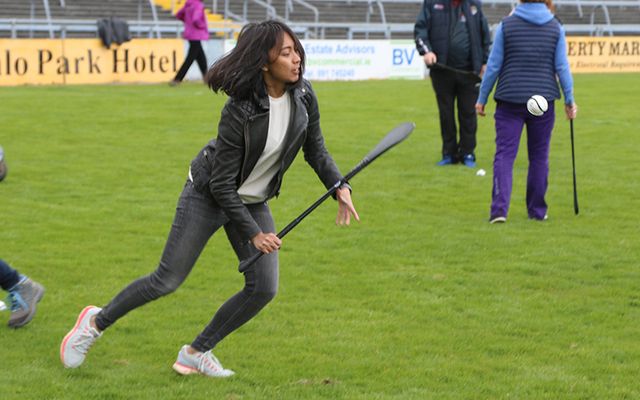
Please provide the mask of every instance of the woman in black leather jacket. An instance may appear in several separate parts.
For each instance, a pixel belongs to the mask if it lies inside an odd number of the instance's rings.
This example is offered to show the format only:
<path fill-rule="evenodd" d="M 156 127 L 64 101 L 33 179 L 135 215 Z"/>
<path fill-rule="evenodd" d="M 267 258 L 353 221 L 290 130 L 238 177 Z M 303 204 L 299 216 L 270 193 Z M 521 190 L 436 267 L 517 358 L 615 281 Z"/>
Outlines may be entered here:
<path fill-rule="evenodd" d="M 343 178 L 326 148 L 320 128 L 317 99 L 308 81 L 303 79 L 305 57 L 302 45 L 288 26 L 275 20 L 257 24 L 249 24 L 242 29 L 235 48 L 211 67 L 207 77 L 209 85 L 215 92 L 223 91 L 229 98 L 222 111 L 218 129 L 218 137 L 203 148 L 191 163 L 188 180 L 178 202 L 176 214 L 159 266 L 154 272 L 133 282 L 123 290 L 104 308 L 88 306 L 80 314 L 73 329 L 63 339 L 60 350 L 61 360 L 66 367 L 75 368 L 82 364 L 88 350 L 102 332 L 131 310 L 176 290 L 188 275 L 208 240 L 219 228 L 223 227 L 239 261 L 259 251 L 266 253 L 245 274 L 245 286 L 221 306 L 211 321 L 191 344 L 183 346 L 172 368 L 181 375 L 196 373 L 214 377 L 233 376 L 233 371 L 223 368 L 211 351 L 222 339 L 256 315 L 276 294 L 278 283 L 278 250 L 282 243 L 275 233 L 275 225 L 267 202 L 279 193 L 283 175 L 301 148 L 307 161 L 328 189 Z M 351 200 L 350 189 L 347 185 L 336 190 L 338 205 L 337 224 L 349 225 L 352 216 L 360 220 Z"/>

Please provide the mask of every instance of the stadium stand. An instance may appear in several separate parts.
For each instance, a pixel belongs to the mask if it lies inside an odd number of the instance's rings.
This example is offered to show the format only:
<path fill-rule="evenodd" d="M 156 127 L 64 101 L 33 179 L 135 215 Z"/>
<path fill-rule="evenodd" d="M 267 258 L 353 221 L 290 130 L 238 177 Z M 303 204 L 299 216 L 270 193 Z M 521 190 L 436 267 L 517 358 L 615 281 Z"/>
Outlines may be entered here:
<path fill-rule="evenodd" d="M 243 23 L 273 18 L 284 20 L 292 26 L 294 30 L 304 38 L 339 39 L 360 39 L 377 38 L 410 39 L 413 35 L 413 24 L 423 0 L 205 0 L 212 33 L 227 36 L 237 33 Z M 3 0 L 0 6 L 0 37 L 96 37 L 96 20 L 113 16 L 127 20 L 133 36 L 158 37 L 177 37 L 181 32 L 182 26 L 171 13 L 179 8 L 184 0 Z M 556 12 L 569 34 L 600 35 L 640 34 L 640 0 L 555 0 Z M 517 1 L 509 0 L 486 0 L 483 6 L 490 23 L 493 27 L 510 11 Z"/>
<path fill-rule="evenodd" d="M 423 0 L 304 0 L 305 7 L 301 7 L 295 0 L 275 0 L 271 1 L 247 0 L 236 1 L 224 0 L 224 7 L 220 7 L 217 11 L 225 16 L 241 21 L 257 21 L 276 15 L 294 26 L 298 32 L 304 32 L 307 38 L 315 36 L 321 38 L 374 38 L 381 37 L 398 39 L 412 38 L 413 24 Z M 640 34 L 640 0 L 555 0 L 556 12 L 569 33 L 593 35 L 611 34 Z M 485 12 L 490 24 L 494 26 L 511 11 L 517 0 L 488 0 L 483 2 Z M 316 10 L 314 15 L 311 9 Z"/>
<path fill-rule="evenodd" d="M 175 21 L 170 13 L 151 6 L 149 0 L 3 0 L 0 10 L 0 37 L 97 37 L 96 21 L 101 18 L 116 17 L 127 20 L 132 27 L 132 33 L 137 36 L 144 34 L 149 36 L 153 33 L 157 34 L 159 29 L 156 25 L 160 20 Z M 177 28 L 173 26 L 174 35 Z"/>
<path fill-rule="evenodd" d="M 636 34 L 640 34 L 640 0 L 555 0 L 556 15 L 561 20 L 569 34 L 579 34 L 592 36 Z M 491 24 L 495 25 L 504 15 L 505 7 L 507 12 L 517 3 L 512 0 L 490 0 L 484 2 L 484 9 Z M 493 9 L 502 9 L 502 12 L 495 13 Z"/>

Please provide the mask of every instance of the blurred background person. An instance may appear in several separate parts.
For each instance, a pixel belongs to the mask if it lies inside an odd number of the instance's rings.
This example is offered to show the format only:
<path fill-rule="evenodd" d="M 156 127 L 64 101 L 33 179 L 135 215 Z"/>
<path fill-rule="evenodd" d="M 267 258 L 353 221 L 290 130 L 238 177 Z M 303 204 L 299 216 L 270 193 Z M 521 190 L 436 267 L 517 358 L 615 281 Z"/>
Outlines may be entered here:
<path fill-rule="evenodd" d="M 442 142 L 442 159 L 436 164 L 442 166 L 460 162 L 469 167 L 474 167 L 476 163 L 475 149 L 476 145 L 477 118 L 474 105 L 478 96 L 477 77 L 472 75 L 482 75 L 486 66 L 491 40 L 488 24 L 482 11 L 480 2 L 476 0 L 424 0 L 414 27 L 414 35 L 418 52 L 422 55 L 425 63 L 430 70 L 430 77 L 438 104 Z M 456 104 L 458 113 L 459 137 L 457 131 L 455 109 Z M 454 72 L 452 68 L 465 72 Z"/>
<path fill-rule="evenodd" d="M 0 145 L 0 181 L 2 181 L 6 176 L 7 172 L 7 168 L 6 164 L 4 160 L 4 151 L 2 147 Z"/>
<path fill-rule="evenodd" d="M 497 85 L 494 97 L 497 103 L 495 112 L 496 148 L 493 167 L 493 184 L 490 223 L 506 222 L 512 188 L 512 173 L 523 127 L 527 126 L 527 143 L 529 163 L 526 194 L 526 203 L 529 219 L 546 220 L 548 207 L 545 198 L 548 185 L 550 139 L 555 120 L 554 101 L 560 98 L 558 79 L 564 95 L 564 110 L 568 119 L 575 119 L 578 110 L 573 97 L 573 81 L 568 62 L 564 29 L 549 9 L 553 6 L 550 0 L 522 0 L 511 15 L 503 19 L 496 31 L 493 45 L 475 109 L 483 117 L 488 97 L 497 79 Z M 535 116 L 527 110 L 527 100 L 534 95 L 540 95 L 548 101 L 548 110 L 539 116 Z"/>
<path fill-rule="evenodd" d="M 184 22 L 184 27 L 183 38 L 189 41 L 189 47 L 187 55 L 182 65 L 174 78 L 170 83 L 171 86 L 178 85 L 184 78 L 193 62 L 196 61 L 204 79 L 208 67 L 206 56 L 201 41 L 209 39 L 208 25 L 204 9 L 204 5 L 202 0 L 187 0 L 184 6 L 177 13 L 175 17 Z"/>
<path fill-rule="evenodd" d="M 43 286 L 20 273 L 11 267 L 4 261 L 0 258 L 0 287 L 9 293 L 7 302 L 10 306 L 11 314 L 7 325 L 12 328 L 19 328 L 29 323 L 35 315 L 36 311 L 36 306 L 43 296 L 45 291 Z"/>

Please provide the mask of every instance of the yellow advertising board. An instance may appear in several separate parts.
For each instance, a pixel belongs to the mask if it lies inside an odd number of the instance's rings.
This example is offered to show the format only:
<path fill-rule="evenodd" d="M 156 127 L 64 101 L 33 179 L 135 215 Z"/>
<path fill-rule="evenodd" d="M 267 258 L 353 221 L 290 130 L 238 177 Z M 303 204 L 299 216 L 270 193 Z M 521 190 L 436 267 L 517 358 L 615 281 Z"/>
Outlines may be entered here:
<path fill-rule="evenodd" d="M 168 81 L 174 77 L 184 58 L 184 41 L 180 39 L 135 39 L 120 45 L 112 45 L 110 49 L 105 48 L 99 39 L 0 39 L 0 86 L 10 86 L 28 84 L 92 84 L 96 83 L 139 82 L 151 83 Z"/>
<path fill-rule="evenodd" d="M 567 36 L 567 49 L 570 66 L 572 73 L 607 73 L 630 72 L 640 72 L 640 37 L 636 36 L 592 37 L 579 37 Z"/>
<path fill-rule="evenodd" d="M 137 39 L 106 49 L 99 39 L 0 39 L 0 86 L 9 86 L 29 84 L 59 84 L 132 83 L 138 82 L 143 83 L 167 82 L 174 77 L 184 58 L 184 41 L 180 39 Z M 567 36 L 567 51 L 572 73 L 599 73 L 640 72 L 640 36 L 593 37 Z"/>

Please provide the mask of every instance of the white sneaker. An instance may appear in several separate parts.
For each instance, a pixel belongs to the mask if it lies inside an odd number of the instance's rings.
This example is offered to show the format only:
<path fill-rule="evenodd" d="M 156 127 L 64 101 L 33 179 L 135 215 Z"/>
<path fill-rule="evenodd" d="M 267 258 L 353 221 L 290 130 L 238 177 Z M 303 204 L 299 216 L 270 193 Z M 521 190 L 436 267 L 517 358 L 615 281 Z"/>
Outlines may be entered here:
<path fill-rule="evenodd" d="M 87 306 L 82 311 L 78 317 L 75 325 L 64 338 L 60 347 L 60 358 L 63 364 L 67 368 L 78 368 L 83 362 L 89 349 L 102 334 L 90 325 L 90 321 L 92 317 L 101 311 L 101 308 L 93 306 Z"/>
<path fill-rule="evenodd" d="M 190 355 L 187 351 L 188 345 L 184 345 L 181 349 L 179 353 L 176 361 L 173 365 L 173 369 L 178 373 L 182 375 L 197 374 L 202 374 L 209 377 L 224 378 L 229 377 L 235 374 L 235 372 L 224 368 L 216 357 L 212 354 L 211 350 L 203 353 L 199 352 Z"/>
<path fill-rule="evenodd" d="M 506 217 L 500 216 L 492 218 L 489 222 L 492 224 L 501 223 L 505 223 L 506 221 Z"/>

